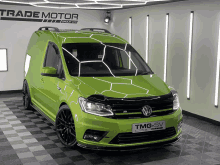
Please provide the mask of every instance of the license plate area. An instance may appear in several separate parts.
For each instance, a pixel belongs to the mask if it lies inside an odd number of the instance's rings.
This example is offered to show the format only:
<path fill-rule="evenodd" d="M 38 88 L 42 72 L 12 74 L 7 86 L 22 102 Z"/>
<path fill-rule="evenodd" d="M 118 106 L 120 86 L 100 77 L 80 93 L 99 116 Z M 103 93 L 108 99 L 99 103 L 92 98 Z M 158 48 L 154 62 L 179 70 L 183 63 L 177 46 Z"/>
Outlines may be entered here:
<path fill-rule="evenodd" d="M 153 122 L 149 122 L 141 123 L 132 124 L 132 133 L 145 132 L 153 131 L 162 130 L 166 129 L 165 121 L 157 121 Z"/>

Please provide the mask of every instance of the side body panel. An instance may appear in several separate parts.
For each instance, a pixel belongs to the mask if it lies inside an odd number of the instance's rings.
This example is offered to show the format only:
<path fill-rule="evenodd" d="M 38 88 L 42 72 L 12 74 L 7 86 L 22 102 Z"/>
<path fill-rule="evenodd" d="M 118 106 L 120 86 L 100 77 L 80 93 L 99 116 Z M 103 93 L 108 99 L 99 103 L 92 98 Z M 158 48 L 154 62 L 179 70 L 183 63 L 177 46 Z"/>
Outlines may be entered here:
<path fill-rule="evenodd" d="M 28 70 L 26 76 L 25 74 L 25 70 L 24 73 L 24 80 L 26 80 L 29 86 L 29 87 L 31 98 L 34 98 L 33 92 L 34 94 L 34 89 L 32 88 L 33 78 L 34 77 L 33 74 L 35 73 L 33 73 L 35 69 L 31 69 L 34 67 L 37 67 L 35 63 L 37 57 L 36 56 L 35 48 L 36 50 L 36 44 L 38 40 L 38 38 L 39 36 L 35 33 L 33 33 L 30 39 L 27 49 L 26 53 L 26 57 L 25 62 L 27 59 L 27 55 L 31 56 L 30 57 L 29 69 Z M 25 66 L 24 67 L 25 69 Z"/>
<path fill-rule="evenodd" d="M 31 55 L 31 59 L 30 68 L 26 77 L 25 77 L 30 85 L 31 93 L 32 103 L 38 108 L 47 116 L 53 121 L 55 121 L 57 113 L 62 102 L 63 103 L 67 104 L 70 108 L 74 117 L 75 113 L 77 116 L 81 116 L 81 110 L 78 103 L 78 97 L 81 96 L 75 88 L 74 83 L 68 73 L 68 71 L 63 54 L 61 44 L 52 36 L 45 33 L 42 34 L 41 33 L 39 39 L 37 34 L 35 33 L 32 35 L 36 38 L 31 38 L 27 53 Z M 64 70 L 66 79 L 62 80 L 56 77 L 50 77 L 42 76 L 41 73 L 43 66 L 49 40 L 57 45 L 60 52 L 60 56 L 62 61 L 63 69 Z M 59 91 L 58 86 L 60 89 Z"/>

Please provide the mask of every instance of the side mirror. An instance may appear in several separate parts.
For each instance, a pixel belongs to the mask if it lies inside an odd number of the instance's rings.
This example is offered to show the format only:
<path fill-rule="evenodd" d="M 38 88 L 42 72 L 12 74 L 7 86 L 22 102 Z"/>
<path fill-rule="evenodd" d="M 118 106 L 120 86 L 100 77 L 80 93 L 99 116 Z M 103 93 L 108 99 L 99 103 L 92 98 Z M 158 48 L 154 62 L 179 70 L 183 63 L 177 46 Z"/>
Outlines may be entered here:
<path fill-rule="evenodd" d="M 54 77 L 58 77 L 60 75 L 55 73 L 58 72 L 56 71 L 58 70 L 53 67 L 43 67 L 42 70 L 41 75 L 44 76 Z"/>

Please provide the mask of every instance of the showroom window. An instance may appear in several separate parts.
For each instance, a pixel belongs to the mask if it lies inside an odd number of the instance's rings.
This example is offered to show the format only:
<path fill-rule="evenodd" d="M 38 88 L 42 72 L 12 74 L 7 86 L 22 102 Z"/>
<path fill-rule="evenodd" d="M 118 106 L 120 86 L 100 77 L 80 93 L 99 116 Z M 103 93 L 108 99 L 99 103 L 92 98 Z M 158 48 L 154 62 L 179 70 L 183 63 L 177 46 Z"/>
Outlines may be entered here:
<path fill-rule="evenodd" d="M 8 71 L 8 67 L 7 69 L 8 66 L 7 61 L 7 49 L 0 48 L 0 71 Z"/>

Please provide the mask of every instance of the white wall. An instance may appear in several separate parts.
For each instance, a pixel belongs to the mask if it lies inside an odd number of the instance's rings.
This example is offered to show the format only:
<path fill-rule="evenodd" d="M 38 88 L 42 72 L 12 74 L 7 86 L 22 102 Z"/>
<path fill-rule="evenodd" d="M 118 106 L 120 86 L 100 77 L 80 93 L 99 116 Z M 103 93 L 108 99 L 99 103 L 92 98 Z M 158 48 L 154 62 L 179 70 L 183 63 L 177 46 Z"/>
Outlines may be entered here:
<path fill-rule="evenodd" d="M 114 33 L 128 40 L 128 23 L 129 17 L 132 17 L 132 34 L 132 42 L 134 47 L 142 56 L 145 60 L 145 51 L 146 35 L 145 31 L 146 27 L 146 16 L 149 15 L 149 65 L 156 74 L 163 79 L 164 67 L 165 31 L 165 27 L 166 13 L 169 13 L 169 24 L 168 47 L 167 74 L 167 83 L 178 91 L 180 98 L 181 106 L 184 110 L 219 121 L 220 121 L 220 108 L 214 107 L 215 85 L 217 52 L 220 15 L 220 0 L 190 0 L 188 1 L 176 2 L 152 6 L 148 6 L 130 9 L 116 10 L 112 11 L 112 16 L 113 20 L 109 25 L 109 30 Z M 194 11 L 193 38 L 192 50 L 191 79 L 191 91 L 190 100 L 187 100 L 186 94 L 187 92 L 187 68 L 188 46 L 190 14 L 191 11 Z"/>
<path fill-rule="evenodd" d="M 38 30 L 39 27 L 44 26 L 54 26 L 63 29 L 79 29 L 89 27 L 106 28 L 103 22 L 104 16 L 103 11 L 97 10 L 90 10 L 68 9 L 70 10 L 63 9 L 63 10 L 32 7 L 26 6 L 2 5 L 0 5 L 0 9 L 13 10 L 28 10 L 50 12 L 54 12 L 71 13 L 78 14 L 78 24 L 62 23 L 64 24 L 58 23 L 42 23 L 34 22 L 14 21 L 10 21 L 0 20 L 0 48 L 8 48 L 8 72 L 0 72 L 0 91 L 17 90 L 21 90 L 23 82 L 24 76 L 23 74 L 24 70 L 24 65 L 25 55 L 28 43 L 31 36 L 34 31 Z"/>
<path fill-rule="evenodd" d="M 167 73 L 167 83 L 178 91 L 180 98 L 181 106 L 184 110 L 210 118 L 215 120 L 220 121 L 220 108 L 214 107 L 215 81 L 218 39 L 218 33 L 220 17 L 220 0 L 188 0 L 190 1 L 177 2 L 158 5 L 112 11 L 112 17 L 113 21 L 107 26 L 103 23 L 104 12 L 97 10 L 79 10 L 75 9 L 67 10 L 63 10 L 40 8 L 22 6 L 0 5 L 0 9 L 13 9 L 58 12 L 67 12 L 79 14 L 79 22 L 76 24 L 62 24 L 27 22 L 6 21 L 0 20 L 0 48 L 8 48 L 8 72 L 0 72 L 0 91 L 15 90 L 21 90 L 22 88 L 25 54 L 30 35 L 41 26 L 57 26 L 58 28 L 73 29 L 79 29 L 85 27 L 92 27 L 107 28 L 112 32 L 128 40 L 128 18 L 132 16 L 133 29 L 132 44 L 137 51 L 145 58 L 145 46 L 146 40 L 145 36 L 146 16 L 149 15 L 149 64 L 155 73 L 163 79 L 165 26 L 165 17 L 168 12 L 170 17 L 169 25 L 168 48 Z M 191 86 L 191 91 L 190 100 L 186 100 L 187 78 L 187 67 L 188 45 L 190 11 L 194 11 L 194 15 L 192 55 Z M 220 104 L 220 96 L 219 101 Z"/>

